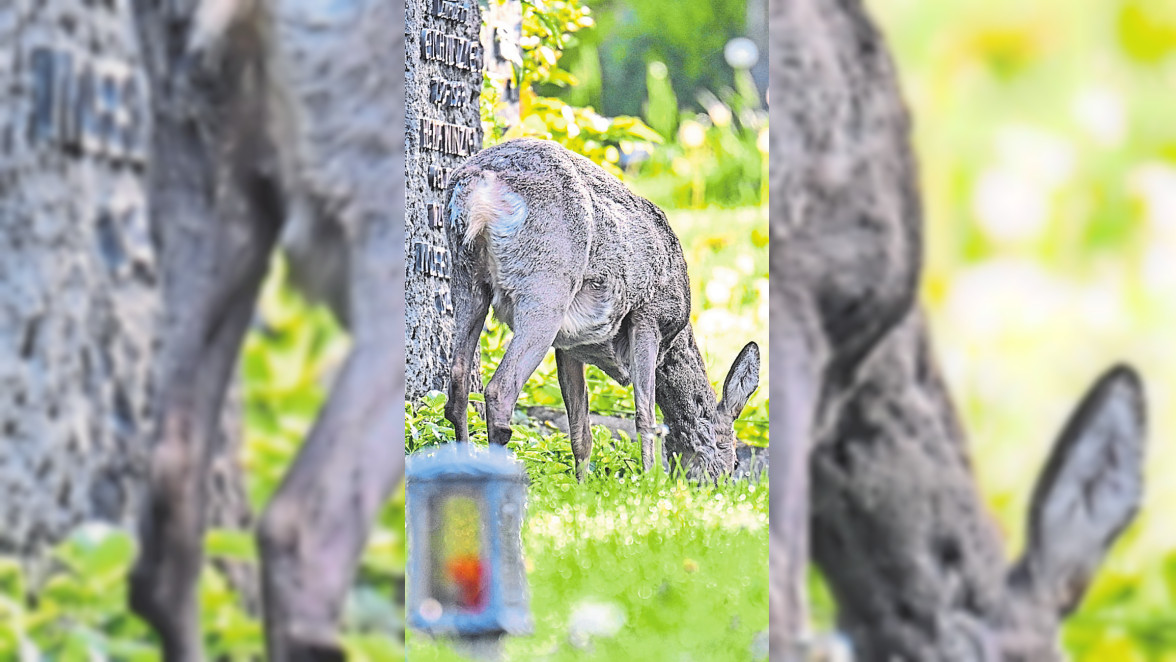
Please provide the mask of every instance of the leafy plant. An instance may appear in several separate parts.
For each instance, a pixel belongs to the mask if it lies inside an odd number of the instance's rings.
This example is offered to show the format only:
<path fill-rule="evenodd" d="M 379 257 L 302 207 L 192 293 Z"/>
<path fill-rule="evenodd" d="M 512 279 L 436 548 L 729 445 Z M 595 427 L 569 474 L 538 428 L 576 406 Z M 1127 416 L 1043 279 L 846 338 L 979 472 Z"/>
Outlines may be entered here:
<path fill-rule="evenodd" d="M 675 129 L 673 141 L 651 152 L 640 164 L 632 180 L 635 187 L 652 200 L 665 207 L 688 208 L 758 206 L 767 202 L 768 120 L 757 90 L 747 71 L 736 72 L 737 88 L 725 88 L 717 95 L 705 89 L 698 94 L 698 106 L 703 112 L 677 111 L 677 100 L 665 74 L 666 66 L 656 61 L 649 65 L 646 76 L 649 100 L 646 106 L 646 120 L 655 126 Z"/>
<path fill-rule="evenodd" d="M 580 0 L 523 0 L 522 60 L 516 71 L 515 83 L 520 94 L 520 121 L 512 127 L 504 127 L 497 112 L 503 94 L 492 77 L 484 77 L 482 112 L 487 146 L 510 138 L 533 137 L 557 141 L 574 151 L 587 157 L 619 176 L 623 152 L 631 152 L 645 145 L 662 142 L 662 137 L 635 117 L 603 117 L 590 107 L 576 107 L 557 98 L 538 95 L 536 88 L 544 84 L 562 87 L 576 84 L 576 77 L 558 65 L 564 49 L 574 41 L 576 32 L 594 25 L 589 8 Z"/>

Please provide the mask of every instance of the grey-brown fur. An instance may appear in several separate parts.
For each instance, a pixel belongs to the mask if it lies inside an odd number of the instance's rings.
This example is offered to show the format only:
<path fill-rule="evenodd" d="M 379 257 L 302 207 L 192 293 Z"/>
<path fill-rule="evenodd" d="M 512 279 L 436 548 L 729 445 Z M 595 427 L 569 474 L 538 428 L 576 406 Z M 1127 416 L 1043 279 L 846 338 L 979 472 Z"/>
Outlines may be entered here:
<path fill-rule="evenodd" d="M 883 40 L 858 0 L 782 0 L 771 5 L 772 222 L 771 419 L 773 446 L 771 513 L 772 554 L 772 660 L 795 660 L 805 635 L 804 593 L 808 523 L 812 524 L 812 556 L 826 576 L 839 606 L 839 624 L 853 640 L 858 661 L 1054 660 L 1059 619 L 1075 605 L 1103 554 L 1132 516 L 1140 498 L 1144 399 L 1138 378 L 1127 368 L 1116 369 L 1099 381 L 1059 443 L 1034 500 L 1035 514 L 1058 507 L 1074 515 L 1070 520 L 1031 518 L 1029 559 L 1010 571 L 1001 542 L 977 492 L 963 433 L 935 361 L 916 295 L 921 259 L 922 214 L 909 138 L 910 123 Z M 1089 486 L 1088 501 L 1069 499 Z"/>
<path fill-rule="evenodd" d="M 168 29 L 143 31 L 161 57 L 155 83 L 167 92 L 156 111 L 159 124 L 152 158 L 158 182 L 153 215 L 204 213 L 199 221 L 218 224 L 205 243 L 187 249 L 199 254 L 198 269 L 175 276 L 189 284 L 190 322 L 165 343 L 165 403 L 151 466 L 149 502 L 140 523 L 141 552 L 132 576 L 131 605 L 160 634 L 166 660 L 202 660 L 196 583 L 203 559 L 204 496 L 200 489 L 210 447 L 206 420 L 216 415 L 273 249 L 282 235 L 296 283 L 329 302 L 352 334 L 352 348 L 313 429 L 258 525 L 267 652 L 272 660 L 341 659 L 337 628 L 345 597 L 374 517 L 403 473 L 403 447 L 394 442 L 402 433 L 404 317 L 399 292 L 403 292 L 404 118 L 402 6 L 383 0 L 360 0 L 323 3 L 316 0 L 208 0 L 194 21 L 193 3 L 168 3 L 169 10 L 143 0 L 140 11 Z M 217 191 L 192 191 L 171 164 L 178 153 L 220 173 Z"/>
<path fill-rule="evenodd" d="M 732 471 L 734 464 L 733 422 L 758 384 L 759 348 L 750 343 L 734 362 L 721 402 L 717 402 L 689 324 L 690 294 L 686 265 L 680 245 L 660 208 L 636 195 L 597 165 L 551 141 L 518 139 L 481 151 L 452 174 L 446 190 L 447 219 L 453 267 L 455 338 L 447 418 L 454 423 L 458 439 L 467 439 L 468 380 L 480 332 L 490 305 L 515 334 L 486 392 L 489 437 L 493 443 L 506 444 L 512 434 L 508 423 L 520 390 L 551 346 L 555 347 L 561 389 L 568 412 L 577 474 L 582 480 L 591 449 L 584 364 L 594 364 L 623 385 L 634 384 L 637 428 L 646 470 L 654 466 L 655 403 L 660 406 L 669 429 L 664 448 L 694 474 L 714 477 Z"/>

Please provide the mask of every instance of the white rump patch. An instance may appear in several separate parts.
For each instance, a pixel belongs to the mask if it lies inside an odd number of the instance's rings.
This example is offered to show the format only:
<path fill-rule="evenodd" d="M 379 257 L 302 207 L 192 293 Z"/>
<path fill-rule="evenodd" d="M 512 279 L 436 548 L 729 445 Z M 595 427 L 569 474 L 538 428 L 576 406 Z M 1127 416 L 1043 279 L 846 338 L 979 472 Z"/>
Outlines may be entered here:
<path fill-rule="evenodd" d="M 528 211 L 526 203 L 521 196 L 507 188 L 492 171 L 485 171 L 469 196 L 469 221 L 463 241 L 467 245 L 488 228 L 494 239 L 506 239 L 516 233 L 521 227 Z"/>

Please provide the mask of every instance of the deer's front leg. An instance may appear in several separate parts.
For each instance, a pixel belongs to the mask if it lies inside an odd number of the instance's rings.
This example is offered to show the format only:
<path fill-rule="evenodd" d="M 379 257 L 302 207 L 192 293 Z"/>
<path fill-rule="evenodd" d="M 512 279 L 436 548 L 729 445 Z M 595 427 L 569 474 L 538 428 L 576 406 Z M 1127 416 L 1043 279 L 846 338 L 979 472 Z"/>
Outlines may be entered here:
<path fill-rule="evenodd" d="M 343 659 L 337 638 L 337 624 L 363 548 L 379 510 L 403 474 L 403 382 L 396 383 L 394 372 L 396 335 L 379 342 L 361 341 L 351 353 L 330 397 L 293 466 L 263 516 L 257 534 L 261 552 L 268 658 L 275 661 Z"/>
<path fill-rule="evenodd" d="M 555 339 L 571 296 L 566 286 L 562 292 L 557 284 L 548 281 L 533 281 L 529 293 L 520 297 L 514 312 L 514 333 L 497 369 L 487 386 L 485 393 L 489 442 L 505 446 L 509 442 L 512 434 L 510 423 L 514 407 L 522 388 L 543 359 Z"/>
<path fill-rule="evenodd" d="M 808 632 L 805 586 L 809 555 L 810 487 L 809 459 L 818 413 L 827 348 L 820 333 L 815 310 L 805 298 L 783 290 L 772 303 L 770 322 L 772 333 L 770 341 L 770 397 L 773 404 L 770 415 L 772 463 L 769 471 L 770 487 L 770 553 L 771 557 L 770 640 L 774 660 L 777 650 L 783 662 L 804 660 L 801 650 Z"/>
<path fill-rule="evenodd" d="M 555 353 L 560 387 L 569 421 L 569 437 L 575 461 L 575 470 L 578 481 L 583 481 L 591 453 L 593 440 L 591 435 L 588 398 L 585 374 L 585 364 L 568 355 L 564 350 L 557 349 Z"/>
<path fill-rule="evenodd" d="M 261 554 L 268 658 L 274 661 L 343 659 L 337 638 L 337 622 L 372 525 L 390 493 L 404 474 L 403 424 L 404 369 L 403 364 L 404 317 L 395 300 L 403 288 L 403 236 L 385 228 L 404 222 L 395 214 L 354 240 L 350 287 L 353 348 L 312 431 L 261 520 L 257 534 Z M 402 198 L 391 201 L 403 206 Z"/>
<path fill-rule="evenodd" d="M 657 465 L 655 379 L 660 338 L 659 330 L 655 322 L 646 323 L 638 321 L 630 329 L 631 365 L 631 377 L 634 390 L 636 430 L 640 439 L 644 472 L 649 472 Z"/>

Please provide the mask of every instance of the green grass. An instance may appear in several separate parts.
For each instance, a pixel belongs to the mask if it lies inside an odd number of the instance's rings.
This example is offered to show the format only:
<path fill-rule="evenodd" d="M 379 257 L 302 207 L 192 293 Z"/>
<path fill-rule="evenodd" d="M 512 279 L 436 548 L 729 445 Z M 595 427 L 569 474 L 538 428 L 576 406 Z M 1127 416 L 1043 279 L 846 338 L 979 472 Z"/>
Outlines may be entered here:
<path fill-rule="evenodd" d="M 531 636 L 510 638 L 505 647 L 509 660 L 615 660 L 627 656 L 643 660 L 745 660 L 766 658 L 767 598 L 767 486 L 746 482 L 702 486 L 671 478 L 662 472 L 641 473 L 639 452 L 632 440 L 613 441 L 603 428 L 596 428 L 592 473 L 583 485 L 570 472 L 570 449 L 565 435 L 544 436 L 529 426 L 517 425 L 510 446 L 526 465 L 531 481 L 522 535 L 536 631 Z M 408 414 L 415 447 L 450 439 L 442 417 L 443 396 L 438 395 Z M 447 643 L 413 633 L 408 649 L 412 660 L 460 660 Z M 472 426 L 474 443 L 484 443 L 484 424 L 475 417 Z"/>

